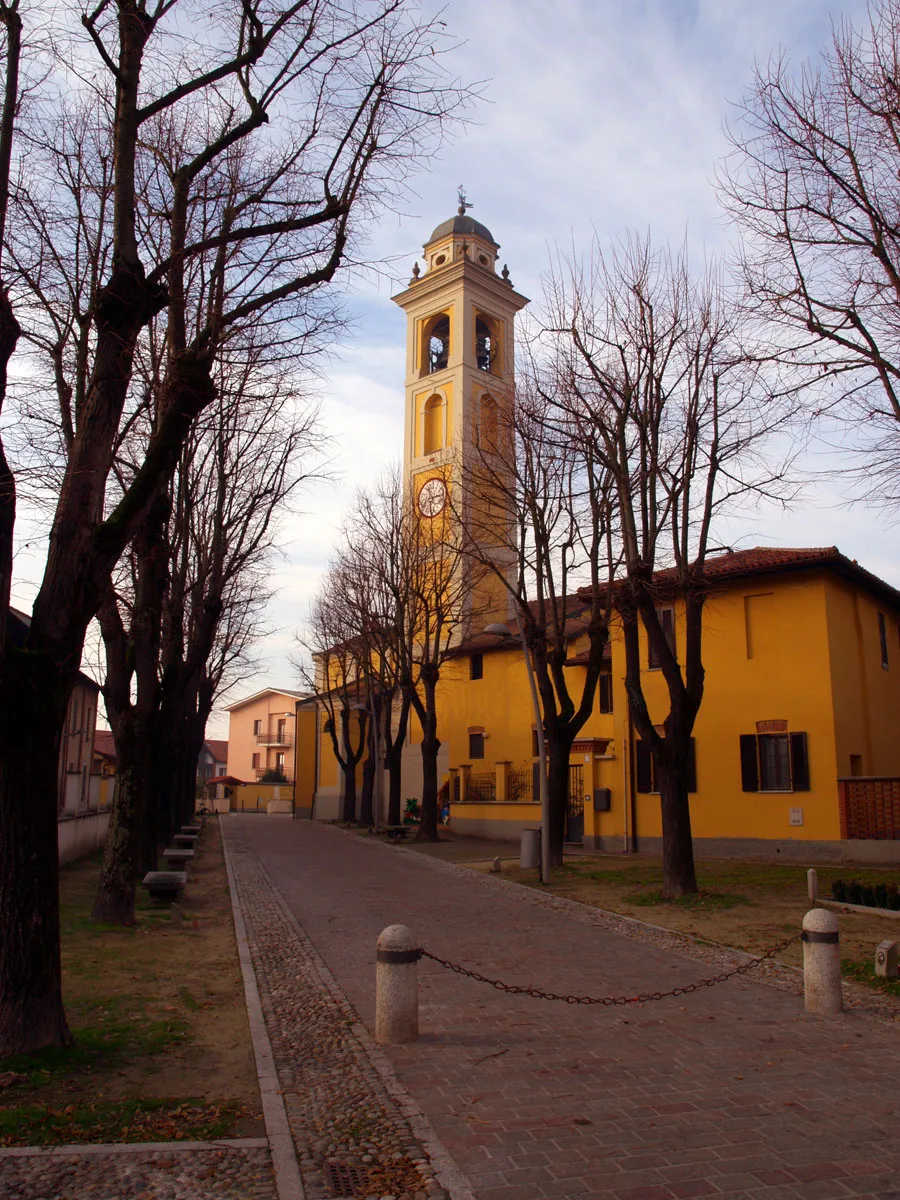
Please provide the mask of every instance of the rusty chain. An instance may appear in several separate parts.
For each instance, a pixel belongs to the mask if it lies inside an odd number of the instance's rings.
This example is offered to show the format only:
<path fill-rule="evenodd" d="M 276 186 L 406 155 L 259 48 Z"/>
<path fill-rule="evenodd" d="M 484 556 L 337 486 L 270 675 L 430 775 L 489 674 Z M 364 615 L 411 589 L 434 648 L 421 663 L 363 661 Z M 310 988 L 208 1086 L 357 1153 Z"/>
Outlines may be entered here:
<path fill-rule="evenodd" d="M 455 973 L 489 985 L 498 990 L 512 994 L 582 1005 L 617 1006 L 658 1000 L 691 994 L 705 987 L 712 987 L 733 977 L 745 974 L 767 961 L 771 961 L 776 955 L 802 938 L 802 933 L 797 933 L 770 948 L 762 955 L 733 969 L 709 978 L 661 992 L 642 993 L 636 996 L 611 996 L 597 997 L 559 994 L 534 988 L 511 984 L 491 978 L 439 957 L 423 949 L 418 952 L 420 957 L 424 957 Z"/>

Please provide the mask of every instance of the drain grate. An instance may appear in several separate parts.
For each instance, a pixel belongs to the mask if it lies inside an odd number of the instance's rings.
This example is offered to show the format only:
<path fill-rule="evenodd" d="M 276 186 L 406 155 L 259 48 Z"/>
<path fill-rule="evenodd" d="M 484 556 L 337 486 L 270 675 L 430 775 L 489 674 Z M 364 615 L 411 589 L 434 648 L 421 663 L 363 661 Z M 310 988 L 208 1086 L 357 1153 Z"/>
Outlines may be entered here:
<path fill-rule="evenodd" d="M 369 1172 L 363 1168 L 344 1164 L 325 1163 L 324 1168 L 326 1184 L 333 1196 L 342 1199 L 368 1195 Z"/>

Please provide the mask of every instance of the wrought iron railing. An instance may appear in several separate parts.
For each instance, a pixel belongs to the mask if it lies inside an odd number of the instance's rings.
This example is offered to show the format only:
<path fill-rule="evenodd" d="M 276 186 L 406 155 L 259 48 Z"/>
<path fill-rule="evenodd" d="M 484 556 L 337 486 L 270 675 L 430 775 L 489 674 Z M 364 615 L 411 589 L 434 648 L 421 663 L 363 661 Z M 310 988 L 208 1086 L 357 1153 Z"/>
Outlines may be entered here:
<path fill-rule="evenodd" d="M 286 730 L 270 731 L 255 734 L 256 744 L 260 745 L 281 746 L 289 746 L 293 745 L 293 732 Z"/>
<path fill-rule="evenodd" d="M 509 770 L 507 777 L 507 800 L 515 802 L 531 802 L 533 798 L 533 773 L 530 768 Z"/>
<path fill-rule="evenodd" d="M 467 795 L 465 799 L 484 802 L 491 802 L 495 800 L 496 794 L 496 782 L 495 775 L 491 773 L 469 774 L 467 789 Z"/>

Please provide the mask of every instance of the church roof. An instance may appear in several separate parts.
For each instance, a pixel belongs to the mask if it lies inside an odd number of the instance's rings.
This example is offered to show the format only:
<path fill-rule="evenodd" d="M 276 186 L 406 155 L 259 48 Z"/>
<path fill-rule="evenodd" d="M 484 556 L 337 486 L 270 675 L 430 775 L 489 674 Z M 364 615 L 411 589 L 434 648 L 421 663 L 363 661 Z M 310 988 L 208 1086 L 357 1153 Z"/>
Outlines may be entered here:
<path fill-rule="evenodd" d="M 494 239 L 487 227 L 467 215 L 458 214 L 437 226 L 425 244 L 428 245 L 446 236 L 457 234 L 476 236 L 496 247 L 499 245 Z"/>

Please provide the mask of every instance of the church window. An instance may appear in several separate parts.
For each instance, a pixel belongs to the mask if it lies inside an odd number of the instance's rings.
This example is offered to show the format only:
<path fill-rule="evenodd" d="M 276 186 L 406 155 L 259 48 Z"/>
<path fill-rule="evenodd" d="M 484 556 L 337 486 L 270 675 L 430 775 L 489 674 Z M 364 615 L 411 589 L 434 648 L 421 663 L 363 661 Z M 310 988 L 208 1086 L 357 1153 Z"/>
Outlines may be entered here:
<path fill-rule="evenodd" d="M 434 373 L 447 368 L 449 357 L 450 329 L 450 319 L 445 313 L 434 318 L 426 328 L 425 335 L 425 373 Z"/>
<path fill-rule="evenodd" d="M 434 394 L 426 402 L 424 408 L 424 428 L 423 453 L 428 456 L 438 451 L 444 446 L 444 418 L 445 408 L 443 399 L 440 395 Z"/>
<path fill-rule="evenodd" d="M 496 367 L 498 355 L 498 340 L 493 323 L 479 313 L 476 317 L 475 335 L 476 339 L 475 354 L 478 369 L 488 372 L 494 372 Z"/>

